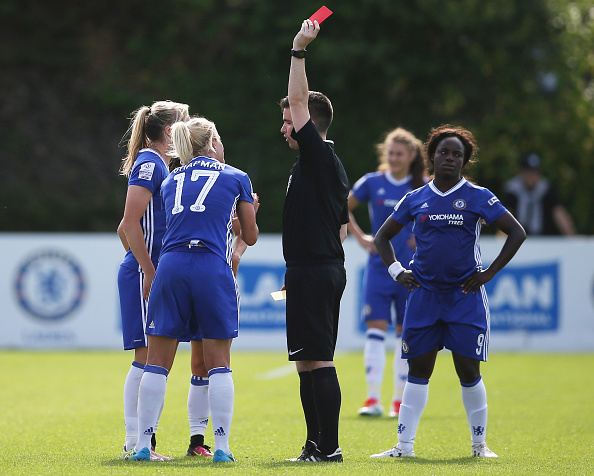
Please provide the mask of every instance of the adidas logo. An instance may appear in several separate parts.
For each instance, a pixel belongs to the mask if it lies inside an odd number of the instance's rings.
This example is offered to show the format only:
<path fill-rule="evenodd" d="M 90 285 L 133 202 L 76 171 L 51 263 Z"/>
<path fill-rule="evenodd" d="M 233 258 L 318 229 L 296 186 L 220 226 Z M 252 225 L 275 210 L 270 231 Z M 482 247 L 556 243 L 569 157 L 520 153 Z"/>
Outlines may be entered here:
<path fill-rule="evenodd" d="M 155 327 L 154 321 L 151 321 L 150 325 L 149 326 L 150 329 L 154 329 Z"/>
<path fill-rule="evenodd" d="M 421 207 L 422 208 L 428 208 L 428 205 L 426 201 Z"/>
<path fill-rule="evenodd" d="M 199 424 L 206 425 L 208 424 L 209 419 L 207 418 L 208 419 L 201 420 L 199 423 Z"/>
<path fill-rule="evenodd" d="M 153 427 L 151 427 L 143 432 L 145 433 L 143 434 L 147 435 L 151 435 L 155 432 L 154 431 Z"/>
<path fill-rule="evenodd" d="M 214 431 L 214 436 L 225 436 L 225 432 L 223 428 L 224 427 L 220 427 Z"/>

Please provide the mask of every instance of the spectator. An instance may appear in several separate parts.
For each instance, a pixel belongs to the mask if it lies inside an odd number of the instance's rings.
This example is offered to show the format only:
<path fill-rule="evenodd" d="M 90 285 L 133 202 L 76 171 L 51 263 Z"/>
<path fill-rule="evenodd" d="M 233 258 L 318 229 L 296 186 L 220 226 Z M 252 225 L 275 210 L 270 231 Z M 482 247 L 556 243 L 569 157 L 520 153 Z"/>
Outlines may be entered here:
<path fill-rule="evenodd" d="M 573 222 L 570 215 L 560 202 L 554 189 L 548 180 L 541 173 L 541 159 L 537 154 L 531 153 L 522 160 L 520 173 L 505 183 L 504 189 L 505 193 L 502 201 L 505 206 L 518 220 L 523 226 L 528 235 L 576 235 Z"/>

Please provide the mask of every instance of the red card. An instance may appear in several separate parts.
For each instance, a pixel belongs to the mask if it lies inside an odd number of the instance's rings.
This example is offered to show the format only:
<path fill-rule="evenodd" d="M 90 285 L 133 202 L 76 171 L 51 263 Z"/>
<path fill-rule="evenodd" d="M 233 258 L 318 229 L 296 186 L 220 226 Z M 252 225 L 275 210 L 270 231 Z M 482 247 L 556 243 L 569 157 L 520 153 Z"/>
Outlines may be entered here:
<path fill-rule="evenodd" d="M 314 13 L 309 19 L 313 22 L 317 20 L 319 25 L 320 24 L 332 14 L 333 12 L 325 6 L 322 6 L 319 10 Z"/>

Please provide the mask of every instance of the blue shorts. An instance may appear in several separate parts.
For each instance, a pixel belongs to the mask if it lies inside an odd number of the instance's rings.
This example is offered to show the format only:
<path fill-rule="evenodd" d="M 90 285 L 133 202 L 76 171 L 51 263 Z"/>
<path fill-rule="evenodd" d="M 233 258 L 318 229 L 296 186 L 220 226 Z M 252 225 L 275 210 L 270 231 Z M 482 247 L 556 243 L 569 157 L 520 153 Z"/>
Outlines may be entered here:
<path fill-rule="evenodd" d="M 462 288 L 448 293 L 436 293 L 423 288 L 415 288 L 409 295 L 403 327 L 402 357 L 408 359 L 421 356 L 436 348 L 440 349 L 444 347 L 455 353 L 478 360 L 486 361 L 488 353 L 489 333 L 489 310 L 486 292 L 483 285 L 476 294 L 462 294 Z"/>
<path fill-rule="evenodd" d="M 118 276 L 118 288 L 119 292 L 123 339 L 124 349 L 128 350 L 146 346 L 147 345 L 145 333 L 145 329 L 147 312 L 147 303 L 142 296 L 144 273 L 138 271 L 138 269 L 131 269 L 120 265 Z"/>
<path fill-rule="evenodd" d="M 207 248 L 197 247 L 180 247 L 167 252 L 161 256 L 152 287 L 149 301 L 146 334 L 164 336 L 180 340 L 229 339 L 238 336 L 239 298 L 235 279 L 230 266 L 223 260 Z"/>
<path fill-rule="evenodd" d="M 393 280 L 384 264 L 379 265 L 368 262 L 363 280 L 364 284 L 364 301 L 362 309 L 362 317 L 364 321 L 377 320 L 383 320 L 392 321 L 391 317 L 392 305 L 395 308 L 397 325 L 403 323 L 407 297 L 409 289 Z"/>

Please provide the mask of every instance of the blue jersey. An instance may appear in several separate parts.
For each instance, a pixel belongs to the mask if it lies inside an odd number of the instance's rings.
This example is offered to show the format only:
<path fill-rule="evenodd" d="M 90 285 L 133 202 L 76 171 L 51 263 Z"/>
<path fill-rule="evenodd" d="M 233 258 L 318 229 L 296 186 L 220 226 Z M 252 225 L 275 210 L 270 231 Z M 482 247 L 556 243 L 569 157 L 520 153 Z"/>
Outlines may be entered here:
<path fill-rule="evenodd" d="M 165 232 L 165 213 L 160 195 L 161 185 L 169 172 L 165 160 L 155 151 L 149 148 L 140 150 L 129 175 L 128 186 L 133 185 L 144 187 L 151 191 L 152 197 L 140 222 L 143 232 L 146 246 L 150 257 L 156 268 L 162 248 L 163 236 Z M 142 271 L 131 250 L 127 251 L 121 266 Z"/>
<path fill-rule="evenodd" d="M 445 193 L 437 189 L 432 181 L 423 187 L 410 192 L 398 203 L 392 215 L 397 222 L 405 225 L 412 222 L 417 248 L 411 266 L 414 275 L 421 286 L 435 292 L 449 292 L 460 287 L 466 278 L 482 269 L 479 241 L 482 220 L 489 224 L 508 212 L 495 195 L 487 189 L 472 184 L 463 178 L 459 183 Z"/>
<path fill-rule="evenodd" d="M 209 157 L 201 157 L 193 158 L 190 163 L 174 170 L 165 180 L 162 185 L 162 195 L 165 206 L 167 229 L 164 236 L 163 253 L 190 242 L 203 244 L 230 265 L 232 258 L 232 222 L 236 209 L 237 202 L 241 200 L 253 203 L 252 186 L 248 175 L 243 171 Z"/>
<path fill-rule="evenodd" d="M 412 175 L 398 181 L 388 172 L 379 172 L 368 173 L 356 182 L 352 190 L 354 197 L 360 202 L 368 202 L 368 207 L 372 231 L 374 236 L 385 221 L 391 214 L 395 207 L 405 194 L 412 189 Z M 412 224 L 410 224 L 391 240 L 397 259 L 406 266 L 411 260 L 414 250 L 409 247 L 407 243 L 412 232 Z M 385 268 L 379 254 L 375 253 L 369 256 L 370 263 Z"/>

